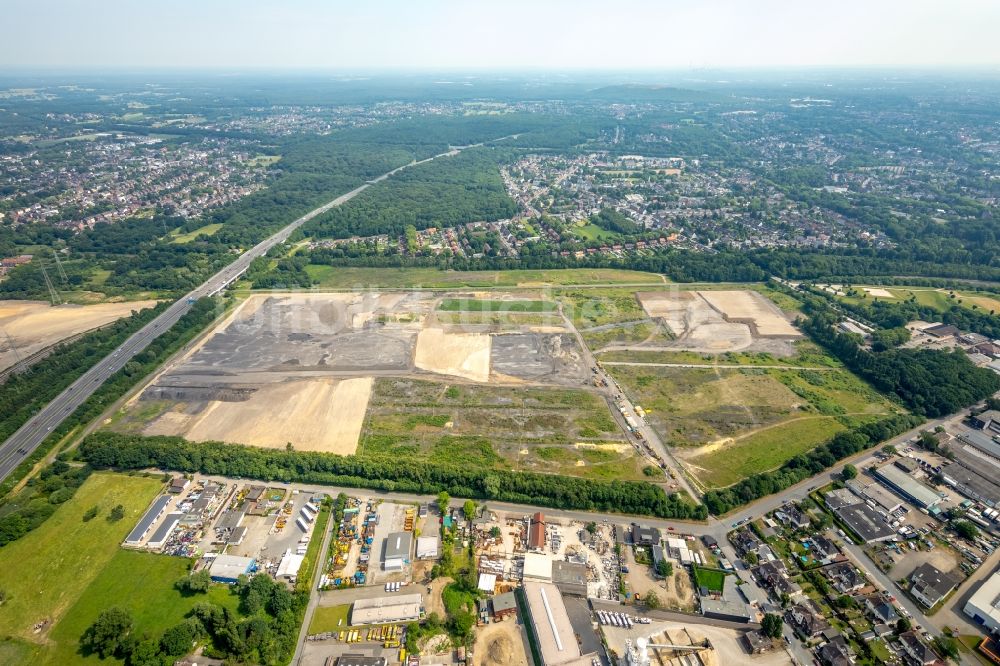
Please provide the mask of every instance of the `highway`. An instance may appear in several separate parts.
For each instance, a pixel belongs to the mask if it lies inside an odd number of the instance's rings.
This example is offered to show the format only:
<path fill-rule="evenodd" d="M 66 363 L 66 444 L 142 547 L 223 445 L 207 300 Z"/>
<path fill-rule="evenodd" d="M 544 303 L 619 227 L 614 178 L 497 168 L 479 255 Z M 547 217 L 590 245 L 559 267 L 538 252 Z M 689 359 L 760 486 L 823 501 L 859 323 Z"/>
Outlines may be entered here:
<path fill-rule="evenodd" d="M 196 300 L 219 293 L 246 272 L 252 261 L 267 254 L 272 248 L 286 241 L 292 233 L 306 222 L 352 199 L 372 185 L 385 180 L 404 169 L 429 162 L 440 157 L 455 155 L 470 146 L 447 151 L 397 168 L 369 181 L 298 218 L 271 236 L 244 252 L 232 262 L 175 302 L 156 318 L 130 337 L 122 346 L 92 367 L 37 413 L 0 446 L 0 481 L 5 480 L 21 462 L 32 454 L 48 435 L 79 407 L 109 378 L 165 331 L 177 322 L 191 307 Z"/>

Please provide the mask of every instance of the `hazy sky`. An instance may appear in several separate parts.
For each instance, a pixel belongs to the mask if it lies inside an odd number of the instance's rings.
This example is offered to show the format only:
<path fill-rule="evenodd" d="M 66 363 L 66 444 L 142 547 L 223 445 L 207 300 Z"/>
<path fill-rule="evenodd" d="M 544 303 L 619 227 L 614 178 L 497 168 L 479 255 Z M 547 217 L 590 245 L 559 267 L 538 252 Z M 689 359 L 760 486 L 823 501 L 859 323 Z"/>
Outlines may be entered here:
<path fill-rule="evenodd" d="M 0 40 L 0 67 L 207 67 L 368 69 L 373 68 L 443 69 L 636 69 L 640 68 L 848 66 L 887 65 L 919 66 L 1000 65 L 1000 0 L 352 0 L 3 0 L 0 6 L 6 27 Z"/>

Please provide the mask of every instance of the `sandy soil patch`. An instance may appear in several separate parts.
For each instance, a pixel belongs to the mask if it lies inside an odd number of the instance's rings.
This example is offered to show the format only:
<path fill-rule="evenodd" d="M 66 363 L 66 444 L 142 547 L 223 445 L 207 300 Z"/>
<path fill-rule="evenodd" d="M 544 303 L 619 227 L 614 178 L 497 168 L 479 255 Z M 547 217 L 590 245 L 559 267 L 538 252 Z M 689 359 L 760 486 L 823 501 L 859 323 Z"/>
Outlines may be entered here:
<path fill-rule="evenodd" d="M 476 663 L 482 666 L 527 666 L 528 662 L 524 649 L 524 645 L 517 624 L 511 619 L 497 623 L 493 623 L 477 629 L 473 653 L 476 657 Z"/>
<path fill-rule="evenodd" d="M 485 382 L 489 379 L 491 346 L 491 336 L 473 333 L 448 333 L 438 328 L 427 328 L 418 333 L 415 360 L 416 367 L 433 372 L 466 378 L 474 381 Z"/>
<path fill-rule="evenodd" d="M 583 442 L 576 442 L 573 446 L 578 449 L 592 449 L 613 451 L 617 453 L 631 452 L 632 448 L 629 444 L 623 443 L 605 443 Z"/>
<path fill-rule="evenodd" d="M 801 335 L 774 304 L 757 292 L 746 290 L 732 291 L 703 291 L 699 293 L 709 304 L 720 311 L 730 320 L 752 320 L 760 336 L 788 336 L 800 337 Z"/>
<path fill-rule="evenodd" d="M 878 288 L 864 287 L 863 290 L 873 297 L 888 298 L 895 298 L 895 296 L 889 291 L 883 288 Z"/>
<path fill-rule="evenodd" d="M 0 369 L 6 368 L 17 362 L 17 355 L 23 358 L 74 335 L 107 324 L 127 315 L 134 310 L 140 310 L 155 305 L 156 301 L 148 300 L 134 302 L 106 303 L 91 305 L 61 305 L 53 307 L 47 303 L 31 301 L 0 301 L 0 329 L 4 332 L 0 337 Z M 12 348 L 7 336 L 12 339 L 17 352 Z"/>
<path fill-rule="evenodd" d="M 372 377 L 342 380 L 314 379 L 283 382 L 261 386 L 247 401 L 211 401 L 197 413 L 168 412 L 157 419 L 146 428 L 145 433 L 179 435 L 193 441 L 220 441 L 272 448 L 284 448 L 290 441 L 296 450 L 325 452 L 346 455 L 355 453 L 373 382 Z"/>

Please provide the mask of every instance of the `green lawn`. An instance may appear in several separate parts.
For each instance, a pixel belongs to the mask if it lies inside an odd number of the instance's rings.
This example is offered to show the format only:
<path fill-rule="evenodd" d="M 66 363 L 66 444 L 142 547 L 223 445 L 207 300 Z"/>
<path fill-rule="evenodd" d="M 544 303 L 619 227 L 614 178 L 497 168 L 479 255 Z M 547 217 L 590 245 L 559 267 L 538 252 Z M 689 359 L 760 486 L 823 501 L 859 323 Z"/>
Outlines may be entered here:
<path fill-rule="evenodd" d="M 535 270 L 483 271 L 447 271 L 434 268 L 376 268 L 338 267 L 310 264 L 305 269 L 321 289 L 347 289 L 377 287 L 384 288 L 412 288 L 499 287 L 602 284 L 621 283 L 662 284 L 664 280 L 657 274 L 635 271 L 611 269 L 569 269 Z"/>
<path fill-rule="evenodd" d="M 309 634 L 315 634 L 330 631 L 337 631 L 344 630 L 348 628 L 350 604 L 328 607 L 317 607 L 313 615 L 309 628 Z"/>
<path fill-rule="evenodd" d="M 76 603 L 90 583 L 101 574 L 119 550 L 119 545 L 163 485 L 159 479 L 96 472 L 79 488 L 74 498 L 64 504 L 41 526 L 21 539 L 0 549 L 0 586 L 9 597 L 0 607 L 0 634 L 37 642 L 45 640 L 45 634 L 34 634 L 33 625 L 47 619 L 56 623 Z M 110 524 L 106 519 L 111 508 L 120 503 L 126 508 L 126 518 Z M 100 515 L 87 523 L 82 520 L 83 514 L 94 505 L 100 507 Z"/>
<path fill-rule="evenodd" d="M 201 235 L 213 236 L 218 230 L 222 228 L 223 224 L 217 223 L 203 226 L 188 233 L 171 233 L 172 238 L 171 242 L 177 244 L 183 244 L 191 242 Z"/>
<path fill-rule="evenodd" d="M 695 585 L 699 587 L 703 586 L 710 590 L 721 592 L 724 586 L 725 572 L 718 570 L 706 569 L 701 567 L 695 566 L 693 570 Z"/>
<path fill-rule="evenodd" d="M 199 602 L 206 601 L 237 611 L 238 598 L 231 593 L 229 586 L 213 585 L 207 594 L 184 596 L 174 588 L 174 583 L 188 572 L 189 559 L 143 552 L 119 550 L 87 588 L 79 599 L 52 631 L 50 637 L 54 644 L 45 654 L 41 663 L 54 665 L 72 663 L 104 663 L 96 655 L 86 659 L 77 653 L 78 639 L 104 608 L 119 606 L 128 609 L 134 618 L 136 633 L 157 636 L 166 629 L 182 621 L 187 613 Z"/>
<path fill-rule="evenodd" d="M 845 428 L 833 417 L 811 416 L 800 420 L 787 422 L 761 430 L 744 438 L 723 446 L 712 452 L 687 459 L 688 467 L 701 482 L 709 487 L 723 487 L 731 485 L 755 473 L 776 469 L 794 456 L 811 450 Z"/>
<path fill-rule="evenodd" d="M 462 311 L 481 312 L 528 312 L 535 313 L 556 311 L 557 306 L 554 302 L 539 300 L 492 300 L 451 298 L 442 300 L 438 309 L 443 311 L 454 312 Z"/>

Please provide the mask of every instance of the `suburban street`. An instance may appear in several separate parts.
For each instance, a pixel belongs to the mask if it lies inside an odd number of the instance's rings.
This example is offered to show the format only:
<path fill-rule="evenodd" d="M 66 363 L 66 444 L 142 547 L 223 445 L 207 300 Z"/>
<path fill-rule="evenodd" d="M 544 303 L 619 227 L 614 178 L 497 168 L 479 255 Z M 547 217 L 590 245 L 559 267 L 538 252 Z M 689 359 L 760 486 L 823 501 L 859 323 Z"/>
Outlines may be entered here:
<path fill-rule="evenodd" d="M 349 201 L 375 183 L 381 182 L 403 170 L 441 157 L 454 155 L 465 148 L 454 148 L 446 152 L 396 168 L 342 195 L 298 218 L 271 236 L 244 252 L 230 264 L 213 275 L 201 285 L 174 302 L 161 314 L 129 338 L 122 346 L 89 369 L 5 441 L 0 447 L 0 480 L 3 480 L 47 438 L 49 434 L 90 397 L 104 381 L 117 372 L 136 355 L 145 350 L 148 345 L 177 322 L 199 298 L 216 295 L 241 276 L 255 259 L 265 255 L 274 247 L 286 241 L 291 233 L 310 220 Z"/>

